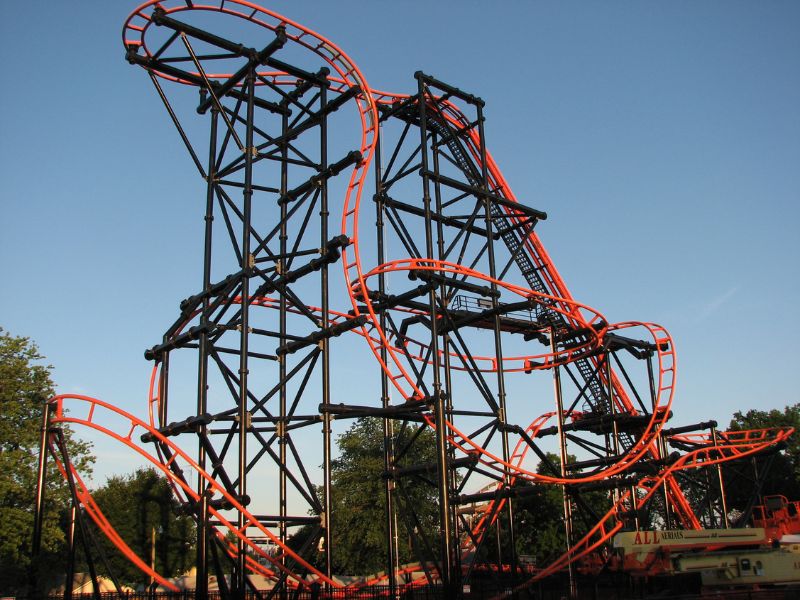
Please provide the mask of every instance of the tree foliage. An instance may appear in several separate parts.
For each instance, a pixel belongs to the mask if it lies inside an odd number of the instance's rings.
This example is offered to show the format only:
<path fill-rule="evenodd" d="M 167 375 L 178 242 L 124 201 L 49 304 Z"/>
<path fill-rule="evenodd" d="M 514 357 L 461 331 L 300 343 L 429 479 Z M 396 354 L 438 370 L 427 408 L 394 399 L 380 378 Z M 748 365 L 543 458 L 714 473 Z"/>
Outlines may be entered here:
<path fill-rule="evenodd" d="M 43 358 L 37 347 L 29 338 L 14 336 L 0 329 L 0 594 L 11 594 L 21 589 L 26 581 L 30 562 L 40 436 L 44 403 L 55 394 L 51 376 L 52 367 L 42 364 Z M 60 518 L 69 503 L 69 491 L 53 461 L 49 461 L 47 476 L 46 509 L 44 514 L 41 561 L 52 566 L 54 560 L 62 565 L 65 536 L 60 524 Z M 68 430 L 64 430 L 68 451 L 72 462 L 84 473 L 89 473 L 92 461 L 89 445 L 73 439 Z"/>
<path fill-rule="evenodd" d="M 387 475 L 384 463 L 384 437 L 382 420 L 375 418 L 360 418 L 337 441 L 340 455 L 332 461 L 332 521 L 331 526 L 333 571 L 340 574 L 361 575 L 384 570 L 387 566 L 386 497 L 384 488 Z M 395 494 L 399 561 L 403 563 L 421 559 L 414 550 L 410 533 L 417 523 L 420 530 L 435 531 L 438 523 L 438 497 L 436 487 L 430 479 L 435 479 L 435 473 L 422 471 L 415 475 L 395 479 Z M 400 468 L 415 465 L 436 465 L 435 432 L 426 426 L 404 425 L 397 428 L 392 439 L 398 458 L 395 465 Z M 313 527 L 307 526 L 297 532 L 289 541 L 290 547 L 299 548 L 313 535 Z M 319 565 L 323 556 L 316 555 L 316 561 Z"/>
<path fill-rule="evenodd" d="M 564 523 L 563 495 L 561 486 L 536 484 L 531 492 L 515 502 L 515 521 L 516 545 L 518 555 L 530 556 L 536 565 L 544 566 L 564 552 L 566 541 Z"/>
<path fill-rule="evenodd" d="M 361 575 L 383 570 L 387 567 L 385 477 L 383 424 L 379 418 L 362 418 L 336 440 L 341 454 L 332 463 L 332 519 L 333 571 L 338 574 Z M 539 564 L 547 564 L 566 551 L 562 486 L 516 483 L 529 488 L 514 503 L 517 554 L 531 556 Z M 397 520 L 399 560 L 401 564 L 426 558 L 420 532 L 428 534 L 434 552 L 438 552 L 438 498 L 434 469 L 423 470 L 394 479 Z M 436 434 L 432 429 L 406 426 L 398 429 L 393 439 L 399 470 L 414 465 L 436 465 Z M 582 536 L 611 505 L 609 492 L 591 492 L 582 494 L 582 509 L 575 508 L 573 530 L 575 538 Z M 478 561 L 497 561 L 498 555 L 507 564 L 511 553 L 504 511 L 498 521 L 501 530 L 499 550 L 496 541 L 496 525 L 491 527 L 480 550 Z M 295 550 L 315 540 L 313 527 L 305 526 L 288 541 Z M 549 463 L 558 465 L 558 456 L 548 453 Z M 537 471 L 551 473 L 541 462 Z M 317 566 L 321 566 L 321 554 L 315 557 Z M 576 460 L 574 456 L 568 456 L 570 463 Z"/>
<path fill-rule="evenodd" d="M 155 570 L 165 577 L 172 577 L 186 572 L 194 563 L 193 547 L 196 535 L 195 525 L 191 518 L 180 513 L 180 504 L 174 495 L 168 481 L 153 469 L 142 468 L 129 475 L 114 475 L 108 478 L 104 486 L 94 491 L 92 495 L 102 511 L 126 543 L 145 563 L 150 563 L 153 530 L 155 530 Z M 149 578 L 110 544 L 105 538 L 98 536 L 113 573 L 123 584 L 132 585 L 146 583 Z M 97 564 L 99 573 L 105 570 L 102 564 Z"/>
<path fill-rule="evenodd" d="M 340 456 L 332 462 L 332 496 L 333 520 L 332 524 L 333 560 L 336 572 L 350 574 L 364 574 L 385 569 L 387 564 L 386 531 L 386 512 L 383 421 L 376 418 L 366 418 L 357 420 L 350 429 L 337 439 Z M 420 530 L 435 531 L 438 521 L 438 496 L 436 487 L 429 479 L 435 480 L 435 473 L 421 471 L 420 475 L 395 478 L 398 533 L 398 551 L 400 563 L 419 560 L 412 546 L 411 533 L 418 522 Z M 396 466 L 400 468 L 415 465 L 436 465 L 436 433 L 426 426 L 404 425 L 396 428 L 393 442 L 398 458 Z"/>
<path fill-rule="evenodd" d="M 175 497 L 167 480 L 153 469 L 141 468 L 128 476 L 110 476 L 105 485 L 93 492 L 93 497 L 113 526 L 134 552 L 146 563 L 150 563 L 153 529 L 156 533 L 155 554 L 155 570 L 164 576 L 174 576 L 184 573 L 194 564 L 194 552 L 190 550 L 194 544 L 196 535 L 194 523 L 190 517 L 179 514 L 179 503 Z M 149 580 L 134 564 L 129 561 L 105 539 L 98 536 L 114 574 L 123 584 L 132 585 L 145 583 Z M 103 564 L 98 564 L 98 572 L 105 573 Z"/>
<path fill-rule="evenodd" d="M 517 482 L 518 486 L 528 488 L 513 502 L 514 512 L 517 555 L 528 557 L 540 566 L 545 566 L 565 552 L 566 548 L 566 538 L 564 522 L 564 504 L 562 486 L 551 484 L 533 484 L 526 482 Z M 572 518 L 574 539 L 581 538 L 612 505 L 609 492 L 595 491 L 582 493 L 579 500 L 573 498 L 573 509 Z M 510 547 L 506 521 L 502 517 L 500 521 L 501 533 L 501 561 L 508 563 L 510 555 Z M 491 560 L 497 560 L 497 549 L 492 547 L 491 536 L 497 533 L 493 532 L 487 540 L 488 547 L 482 557 Z M 552 475 L 551 469 L 542 460 L 537 467 L 537 472 Z M 552 453 L 546 453 L 547 459 L 550 465 L 559 465 L 559 457 Z M 576 456 L 570 455 L 566 458 L 570 464 L 576 461 Z"/>
<path fill-rule="evenodd" d="M 752 493 L 753 483 L 745 478 L 754 475 L 754 469 L 764 469 L 768 467 L 760 493 L 764 495 L 780 494 L 785 496 L 790 500 L 800 500 L 800 404 L 786 406 L 783 410 L 776 409 L 764 410 L 752 409 L 744 413 L 740 411 L 735 413 L 729 427 L 733 431 L 779 427 L 793 427 L 797 432 L 789 439 L 786 448 L 777 453 L 770 453 L 756 459 L 755 466 L 752 460 L 742 464 L 726 465 L 724 472 L 729 508 L 741 510 L 745 507 Z"/>

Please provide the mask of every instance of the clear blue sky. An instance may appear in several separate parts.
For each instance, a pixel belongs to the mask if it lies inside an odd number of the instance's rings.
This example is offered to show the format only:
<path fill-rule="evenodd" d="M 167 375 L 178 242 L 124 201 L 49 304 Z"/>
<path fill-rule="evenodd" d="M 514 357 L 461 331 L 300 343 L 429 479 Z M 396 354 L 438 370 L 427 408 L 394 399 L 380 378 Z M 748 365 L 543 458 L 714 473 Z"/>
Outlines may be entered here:
<path fill-rule="evenodd" d="M 374 88 L 411 92 L 419 68 L 486 99 L 488 145 L 519 199 L 550 214 L 538 231 L 576 298 L 600 309 L 610 320 L 649 320 L 668 327 L 676 341 L 679 364 L 676 424 L 714 418 L 726 425 L 734 411 L 797 403 L 800 326 L 798 322 L 800 234 L 800 5 L 796 2 L 335 2 L 281 2 L 266 5 L 322 33 L 348 51 Z M 134 2 L 57 2 L 34 0 L 0 7 L 0 64 L 4 81 L 0 98 L 0 327 L 33 338 L 52 364 L 59 391 L 92 394 L 143 415 L 149 366 L 141 355 L 176 317 L 178 302 L 195 290 L 200 279 L 202 212 L 189 206 L 204 190 L 144 72 L 125 63 L 119 31 Z M 129 466 L 122 458 L 98 468 L 100 473 Z"/>

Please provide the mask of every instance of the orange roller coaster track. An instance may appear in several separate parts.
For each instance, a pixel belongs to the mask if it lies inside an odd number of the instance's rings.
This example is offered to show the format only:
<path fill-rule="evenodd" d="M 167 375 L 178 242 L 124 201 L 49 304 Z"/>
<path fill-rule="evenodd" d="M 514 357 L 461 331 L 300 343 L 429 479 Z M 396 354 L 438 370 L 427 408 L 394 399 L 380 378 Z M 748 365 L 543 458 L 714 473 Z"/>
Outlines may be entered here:
<path fill-rule="evenodd" d="M 490 531 L 504 530 L 511 553 L 488 570 L 508 572 L 519 589 L 602 554 L 615 533 L 647 522 L 692 529 L 729 524 L 722 485 L 697 491 L 680 474 L 762 454 L 786 440 L 790 429 L 719 433 L 714 422 L 668 430 L 677 380 L 674 341 L 662 326 L 645 322 L 610 323 L 600 312 L 574 299 L 534 230 L 548 215 L 518 200 L 485 145 L 484 100 L 419 71 L 411 94 L 374 91 L 353 60 L 338 46 L 312 30 L 246 0 L 197 1 L 150 0 L 131 13 L 122 30 L 127 61 L 144 69 L 205 185 L 202 282 L 182 303 L 176 319 L 144 356 L 154 362 L 145 420 L 88 396 L 64 395 L 51 399 L 43 457 L 51 453 L 71 487 L 74 503 L 126 557 L 168 590 L 176 586 L 135 554 L 106 518 L 59 442 L 59 426 L 91 430 L 113 439 L 162 472 L 197 525 L 197 598 L 205 597 L 210 574 L 230 582 L 229 594 L 240 599 L 253 585 L 247 573 L 262 575 L 278 589 L 347 587 L 335 577 L 332 490 L 332 420 L 367 417 L 383 420 L 385 571 L 348 586 L 387 585 L 391 595 L 404 580 L 456 590 L 471 582 Z M 532 488 L 550 485 L 563 489 L 564 552 L 525 570 L 516 557 L 515 503 Z M 436 524 L 425 529 L 411 504 L 400 500 L 409 473 L 427 471 L 439 505 Z M 395 447 L 395 429 L 412 429 L 411 446 L 425 428 L 436 434 L 436 465 L 407 464 L 407 449 Z M 397 548 L 398 514 L 419 525 L 408 529 L 418 566 L 401 565 Z M 340 390 L 333 377 L 347 368 L 376 391 L 378 402 L 365 390 Z M 607 494 L 605 514 L 595 514 L 583 496 L 591 491 Z M 298 550 L 289 543 L 293 532 L 310 525 L 309 542 Z M 273 494 L 254 486 L 255 476 L 271 479 Z M 370 359 L 354 367 L 346 361 L 361 352 Z M 363 400 L 364 404 L 341 403 L 342 394 Z M 374 376 L 366 376 L 364 363 L 374 365 Z M 463 508 L 475 507 L 468 521 Z"/>

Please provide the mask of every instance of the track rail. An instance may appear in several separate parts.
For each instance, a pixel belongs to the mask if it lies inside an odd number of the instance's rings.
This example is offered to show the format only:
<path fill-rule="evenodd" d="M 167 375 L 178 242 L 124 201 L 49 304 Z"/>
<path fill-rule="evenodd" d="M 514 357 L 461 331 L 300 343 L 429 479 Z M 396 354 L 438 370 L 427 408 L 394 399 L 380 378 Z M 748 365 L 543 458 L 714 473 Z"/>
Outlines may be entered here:
<path fill-rule="evenodd" d="M 81 395 L 65 394 L 54 397 L 51 402 L 54 408 L 52 422 L 54 426 L 64 425 L 92 429 L 124 445 L 158 470 L 187 498 L 196 503 L 200 500 L 198 494 L 179 473 L 190 471 L 205 481 L 214 498 L 224 499 L 236 512 L 245 516 L 246 523 L 245 530 L 252 528 L 281 548 L 281 554 L 270 555 L 250 539 L 223 512 L 211 507 L 210 511 L 225 532 L 244 541 L 249 551 L 272 564 L 276 571 L 282 572 L 300 586 L 306 586 L 310 584 L 306 579 L 283 566 L 281 559 L 284 555 L 319 580 L 337 588 L 342 585 L 330 579 L 287 546 L 280 544 L 280 540 L 230 494 L 207 472 L 199 468 L 196 462 L 180 447 L 149 424 L 116 406 L 101 400 Z M 128 559 L 141 568 L 144 563 L 121 539 L 97 506 L 85 485 L 81 484 L 81 501 L 90 517 Z M 166 461 L 145 449 L 136 437 L 147 433 L 154 437 L 162 448 L 168 448 L 171 454 Z M 159 575 L 163 585 L 174 588 Z M 70 470 L 77 475 L 74 466 L 70 465 Z M 148 568 L 145 573 L 152 573 Z"/>

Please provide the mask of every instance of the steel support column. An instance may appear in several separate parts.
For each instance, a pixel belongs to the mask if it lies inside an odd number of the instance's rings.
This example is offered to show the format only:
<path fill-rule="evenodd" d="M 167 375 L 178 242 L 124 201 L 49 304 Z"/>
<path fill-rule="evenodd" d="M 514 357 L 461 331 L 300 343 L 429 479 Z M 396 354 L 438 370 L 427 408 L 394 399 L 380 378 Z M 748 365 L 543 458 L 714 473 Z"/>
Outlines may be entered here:
<path fill-rule="evenodd" d="M 204 295 L 202 303 L 200 324 L 202 332 L 199 339 L 197 401 L 197 415 L 207 414 L 208 386 L 208 336 L 208 328 L 210 324 L 210 298 L 212 251 L 217 151 L 217 136 L 218 110 L 214 106 L 211 113 L 209 140 L 209 151 L 207 176 L 206 209 L 204 219 L 204 246 L 202 291 Z M 207 483 L 198 476 L 197 491 L 199 498 L 197 509 L 197 534 L 195 599 L 206 600 L 208 588 L 208 504 Z M 198 430 L 197 463 L 202 470 L 206 470 L 206 450 L 203 442 L 206 435 L 206 424 L 202 423 Z"/>
<path fill-rule="evenodd" d="M 254 148 L 253 139 L 255 83 L 255 68 L 252 67 L 246 78 L 247 98 L 246 134 L 244 152 L 245 156 L 241 250 L 241 290 L 239 380 L 238 433 L 238 491 L 240 502 L 244 502 L 247 495 L 247 434 L 250 424 L 250 414 L 248 410 L 249 341 L 250 331 L 250 276 L 254 261 L 251 251 L 251 218 L 253 187 L 253 158 Z M 238 599 L 244 600 L 247 577 L 246 572 L 246 548 L 242 538 L 237 538 L 236 594 Z M 246 534 L 244 516 L 240 511 L 237 516 L 237 526 L 242 534 Z"/>
<path fill-rule="evenodd" d="M 436 291 L 432 288 L 428 295 L 431 337 L 432 382 L 433 394 L 432 401 L 436 427 L 437 455 L 437 473 L 439 500 L 440 538 L 440 560 L 441 570 L 440 577 L 447 596 L 453 593 L 454 574 L 452 567 L 454 563 L 453 551 L 448 464 L 447 435 L 444 392 L 441 381 L 441 368 L 439 351 L 438 326 L 439 307 Z M 426 258 L 434 258 L 433 224 L 431 201 L 428 154 L 427 103 L 427 88 L 421 75 L 417 73 L 418 106 L 419 110 L 423 197 Z"/>
<path fill-rule="evenodd" d="M 396 595 L 396 572 L 399 567 L 394 491 L 396 482 L 391 474 L 394 466 L 394 425 L 392 419 L 384 418 L 382 422 L 383 442 L 383 462 L 386 475 L 384 482 L 387 567 L 389 590 L 392 597 Z M 375 149 L 375 164 L 374 169 L 376 212 L 377 244 L 376 250 L 378 264 L 385 263 L 385 208 L 383 202 L 382 135 L 381 130 Z M 389 380 L 386 370 L 381 368 L 381 407 L 387 409 L 392 405 L 389 393 Z M 386 277 L 382 272 L 378 278 L 378 290 L 382 298 L 386 293 Z M 387 326 L 386 311 L 381 309 L 378 316 L 381 329 L 385 331 Z M 382 344 L 380 350 L 382 364 L 387 364 L 388 356 L 386 346 Z"/>

